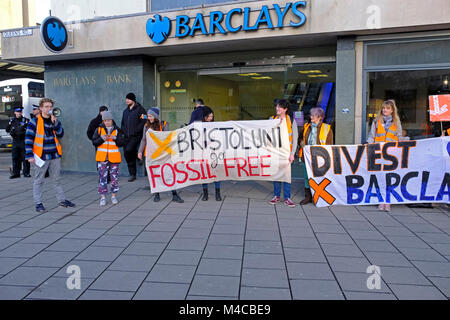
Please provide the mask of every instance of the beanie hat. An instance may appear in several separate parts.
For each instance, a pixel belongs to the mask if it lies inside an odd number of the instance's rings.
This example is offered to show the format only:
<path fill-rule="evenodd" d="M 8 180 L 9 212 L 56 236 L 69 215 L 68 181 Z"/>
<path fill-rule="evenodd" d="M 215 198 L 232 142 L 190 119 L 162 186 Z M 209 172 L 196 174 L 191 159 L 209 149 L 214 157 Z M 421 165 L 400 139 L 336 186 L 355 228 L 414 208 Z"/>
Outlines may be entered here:
<path fill-rule="evenodd" d="M 132 100 L 132 101 L 136 102 L 136 98 L 135 94 L 130 92 L 130 94 L 129 92 L 126 96 L 126 99 Z"/>
<path fill-rule="evenodd" d="M 154 117 L 159 120 L 160 114 L 159 108 L 155 107 L 153 107 L 149 109 L 147 113 L 148 115 L 152 115 Z"/>
<path fill-rule="evenodd" d="M 111 111 L 104 111 L 102 115 L 102 120 L 113 120 L 113 116 Z"/>

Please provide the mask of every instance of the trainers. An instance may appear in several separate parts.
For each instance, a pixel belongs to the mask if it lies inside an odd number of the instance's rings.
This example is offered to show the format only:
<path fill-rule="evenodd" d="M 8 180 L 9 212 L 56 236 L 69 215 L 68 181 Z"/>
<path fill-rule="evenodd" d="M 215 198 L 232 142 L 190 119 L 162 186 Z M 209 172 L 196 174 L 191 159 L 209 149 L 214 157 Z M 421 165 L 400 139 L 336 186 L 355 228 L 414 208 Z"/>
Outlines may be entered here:
<path fill-rule="evenodd" d="M 295 206 L 295 202 L 294 204 L 293 201 L 289 198 L 285 200 L 284 203 L 286 205 L 292 208 L 296 207 Z"/>
<path fill-rule="evenodd" d="M 111 199 L 112 204 L 114 205 L 118 204 L 118 198 L 117 200 L 116 196 L 112 196 Z"/>
<path fill-rule="evenodd" d="M 47 211 L 43 205 L 42 203 L 38 204 L 36 206 L 36 211 L 40 213 L 44 213 L 47 212 Z"/>
<path fill-rule="evenodd" d="M 153 200 L 155 202 L 159 202 L 160 200 L 160 194 L 158 193 L 156 193 Z"/>
<path fill-rule="evenodd" d="M 75 204 L 67 200 L 63 200 L 65 201 L 59 203 L 59 206 L 66 207 L 64 208 L 71 207 L 75 207 Z"/>
<path fill-rule="evenodd" d="M 100 206 L 105 206 L 106 204 L 106 198 L 101 198 L 100 201 Z"/>
<path fill-rule="evenodd" d="M 275 196 L 269 203 L 273 205 L 274 205 L 280 202 L 280 197 Z"/>

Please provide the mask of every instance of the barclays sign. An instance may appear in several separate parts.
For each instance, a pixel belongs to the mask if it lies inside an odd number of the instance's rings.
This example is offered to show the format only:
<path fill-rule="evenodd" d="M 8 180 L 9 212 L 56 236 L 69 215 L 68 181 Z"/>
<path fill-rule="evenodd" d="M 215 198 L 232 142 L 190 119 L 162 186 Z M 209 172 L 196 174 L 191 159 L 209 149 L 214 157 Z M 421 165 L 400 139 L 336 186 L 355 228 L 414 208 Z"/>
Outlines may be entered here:
<path fill-rule="evenodd" d="M 273 4 L 271 9 L 265 4 L 259 11 L 257 21 L 252 25 L 249 24 L 250 18 L 251 8 L 234 8 L 225 13 L 221 11 L 211 11 L 209 14 L 209 24 L 205 23 L 205 17 L 202 13 L 198 13 L 192 24 L 190 16 L 184 15 L 180 15 L 175 18 L 175 38 L 193 37 L 198 34 L 207 35 L 234 33 L 242 31 L 256 31 L 263 27 L 270 29 L 280 29 L 287 26 L 292 27 L 299 27 L 305 24 L 306 20 L 306 15 L 300 10 L 306 7 L 308 1 L 300 1 L 293 3 L 286 3 L 285 7 L 281 7 L 277 4 Z M 146 28 L 148 36 L 157 44 L 161 44 L 170 36 L 172 29 L 172 22 L 169 18 L 156 15 L 148 20 Z M 289 11 L 295 16 L 295 21 L 290 20 L 288 25 L 284 25 L 284 19 Z M 243 22 L 238 24 L 233 24 L 232 19 L 236 16 L 241 16 Z M 272 18 L 270 14 L 270 10 L 274 10 L 276 14 L 276 19 Z"/>

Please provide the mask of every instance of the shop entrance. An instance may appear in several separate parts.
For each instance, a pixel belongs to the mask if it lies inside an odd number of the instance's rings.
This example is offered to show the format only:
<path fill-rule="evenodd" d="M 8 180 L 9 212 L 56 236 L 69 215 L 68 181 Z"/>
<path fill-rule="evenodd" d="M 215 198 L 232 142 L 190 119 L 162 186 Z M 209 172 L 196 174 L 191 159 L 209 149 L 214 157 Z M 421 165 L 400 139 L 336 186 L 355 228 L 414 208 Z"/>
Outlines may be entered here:
<path fill-rule="evenodd" d="M 300 131 L 305 120 L 309 120 L 309 110 L 314 107 L 320 107 L 325 110 L 326 117 L 325 122 L 334 125 L 336 68 L 335 63 L 323 63 L 321 64 L 276 65 L 270 66 L 245 67 L 206 69 L 187 71 L 169 71 L 160 73 L 160 92 L 159 99 L 163 119 L 168 121 L 172 130 L 182 127 L 188 124 L 192 112 L 197 98 L 202 98 L 207 106 L 211 107 L 214 111 L 216 121 L 243 120 L 257 120 L 266 119 L 275 114 L 275 99 L 286 99 L 291 103 L 292 111 Z M 296 158 L 293 168 L 293 177 L 301 177 L 301 169 Z"/>

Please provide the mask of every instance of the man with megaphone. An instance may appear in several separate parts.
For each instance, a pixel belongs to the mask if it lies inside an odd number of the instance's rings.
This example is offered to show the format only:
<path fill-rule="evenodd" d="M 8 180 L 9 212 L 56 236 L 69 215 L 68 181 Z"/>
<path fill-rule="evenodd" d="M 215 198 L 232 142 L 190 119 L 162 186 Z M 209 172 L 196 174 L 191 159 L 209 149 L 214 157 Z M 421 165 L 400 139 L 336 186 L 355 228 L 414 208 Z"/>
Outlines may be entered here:
<path fill-rule="evenodd" d="M 62 149 L 58 139 L 62 138 L 64 134 L 63 127 L 56 117 L 61 114 L 61 110 L 54 108 L 54 100 L 47 98 L 42 98 L 39 104 L 40 114 L 29 122 L 25 137 L 26 158 L 34 167 L 34 177 L 33 194 L 37 212 L 42 213 L 47 212 L 42 202 L 42 194 L 45 174 L 48 168 L 48 170 L 56 192 L 56 196 L 60 206 L 65 207 L 73 207 L 76 205 L 66 199 L 64 193 L 60 180 Z"/>

